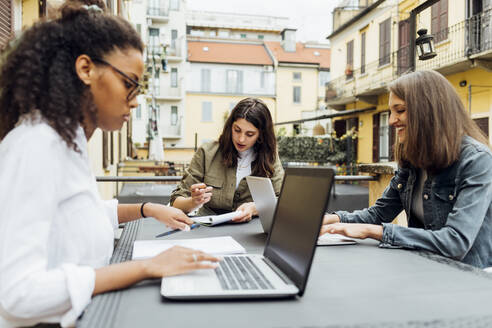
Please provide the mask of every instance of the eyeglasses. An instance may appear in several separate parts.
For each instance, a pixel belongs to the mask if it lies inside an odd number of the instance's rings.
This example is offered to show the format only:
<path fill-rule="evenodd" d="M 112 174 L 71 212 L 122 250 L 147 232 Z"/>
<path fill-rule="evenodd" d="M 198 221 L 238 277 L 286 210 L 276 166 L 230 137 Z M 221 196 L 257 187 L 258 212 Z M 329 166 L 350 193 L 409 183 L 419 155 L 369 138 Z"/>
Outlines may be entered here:
<path fill-rule="evenodd" d="M 127 101 L 130 101 L 140 93 L 142 89 L 142 85 L 114 66 L 104 60 L 96 58 L 91 59 L 95 62 L 98 62 L 104 65 L 106 65 L 110 67 L 116 72 L 125 78 L 126 82 L 125 84 L 130 83 L 131 85 L 127 87 L 131 88 L 127 96 Z"/>

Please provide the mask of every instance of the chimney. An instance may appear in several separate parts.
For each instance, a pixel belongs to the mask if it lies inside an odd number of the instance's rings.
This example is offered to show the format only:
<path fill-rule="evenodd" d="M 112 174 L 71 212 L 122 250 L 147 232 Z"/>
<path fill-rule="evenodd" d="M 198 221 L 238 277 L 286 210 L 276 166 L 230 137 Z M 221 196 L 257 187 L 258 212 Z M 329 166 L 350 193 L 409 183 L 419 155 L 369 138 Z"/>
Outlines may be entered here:
<path fill-rule="evenodd" d="M 296 50 L 296 29 L 287 28 L 282 31 L 281 36 L 282 36 L 282 40 L 281 44 L 285 52 L 295 52 Z"/>

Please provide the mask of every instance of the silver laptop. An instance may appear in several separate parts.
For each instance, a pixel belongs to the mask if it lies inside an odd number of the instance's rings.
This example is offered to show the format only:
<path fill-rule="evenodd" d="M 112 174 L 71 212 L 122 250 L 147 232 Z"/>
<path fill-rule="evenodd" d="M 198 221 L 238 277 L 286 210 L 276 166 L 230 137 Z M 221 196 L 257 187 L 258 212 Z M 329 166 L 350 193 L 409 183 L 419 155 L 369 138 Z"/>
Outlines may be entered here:
<path fill-rule="evenodd" d="M 275 193 L 271 180 L 268 178 L 252 176 L 247 176 L 246 178 L 248 186 L 257 209 L 260 221 L 263 229 L 265 233 L 269 233 L 272 224 L 277 201 Z"/>
<path fill-rule="evenodd" d="M 270 228 L 273 220 L 273 217 L 277 201 L 271 180 L 268 178 L 263 177 L 247 176 L 246 178 L 254 203 L 255 203 L 264 232 L 269 233 Z M 327 233 L 318 238 L 317 245 L 322 246 L 326 246 L 343 245 L 354 244 L 358 243 L 354 239 L 338 234 L 331 234 Z"/>
<path fill-rule="evenodd" d="M 315 250 L 316 243 L 322 222 L 323 216 L 328 205 L 329 195 L 333 181 L 334 173 L 332 169 L 324 168 L 287 168 L 281 192 L 275 212 L 272 227 L 266 243 L 263 255 L 255 254 L 249 254 L 233 256 L 224 256 L 218 268 L 211 270 L 200 270 L 182 275 L 162 278 L 161 293 L 164 298 L 173 299 L 263 298 L 302 296 L 306 287 L 307 281 Z"/>

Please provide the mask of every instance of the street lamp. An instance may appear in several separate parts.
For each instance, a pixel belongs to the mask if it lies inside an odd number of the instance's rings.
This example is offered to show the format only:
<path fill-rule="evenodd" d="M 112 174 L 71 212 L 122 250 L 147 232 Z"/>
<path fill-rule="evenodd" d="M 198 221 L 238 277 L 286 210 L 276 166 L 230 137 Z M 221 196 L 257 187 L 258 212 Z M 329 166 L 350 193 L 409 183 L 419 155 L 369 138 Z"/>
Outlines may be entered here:
<path fill-rule="evenodd" d="M 410 12 L 410 21 L 409 36 L 409 40 L 413 40 L 415 36 L 416 32 L 416 16 L 421 12 L 427 8 L 438 2 L 440 0 L 428 0 L 423 3 L 419 5 Z M 410 68 L 409 66 L 410 71 L 415 71 L 416 65 L 415 46 L 418 45 L 417 42 L 410 41 L 410 45 L 409 49 L 410 55 Z M 434 49 L 430 42 L 422 41 L 426 43 L 425 47 L 429 46 L 429 48 L 423 48 L 419 50 L 426 50 L 419 53 L 419 59 L 423 59 L 420 54 L 432 54 Z M 429 59 L 435 56 L 435 52 L 432 57 L 424 58 Z M 425 37 L 426 31 L 421 35 Z M 421 39 L 419 37 L 417 40 Z M 425 40 L 429 40 L 428 38 Z"/>
<path fill-rule="evenodd" d="M 437 55 L 434 51 L 433 38 L 433 36 L 427 34 L 427 29 L 420 29 L 416 32 L 419 36 L 416 40 L 415 42 L 417 47 L 417 49 L 419 56 L 419 60 L 427 60 L 433 58 Z"/>

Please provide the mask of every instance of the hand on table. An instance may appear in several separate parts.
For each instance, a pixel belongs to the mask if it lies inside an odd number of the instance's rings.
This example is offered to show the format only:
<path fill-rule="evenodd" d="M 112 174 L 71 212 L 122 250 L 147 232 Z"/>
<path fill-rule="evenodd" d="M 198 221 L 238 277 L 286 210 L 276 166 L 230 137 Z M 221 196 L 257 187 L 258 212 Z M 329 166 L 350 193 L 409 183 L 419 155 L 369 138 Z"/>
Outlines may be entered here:
<path fill-rule="evenodd" d="M 362 239 L 370 238 L 378 240 L 382 240 L 383 227 L 379 225 L 367 224 L 345 223 L 333 223 L 323 225 L 321 229 L 320 235 L 327 233 L 336 234 L 340 234 L 348 237 Z"/>
<path fill-rule="evenodd" d="M 254 203 L 255 202 L 247 202 L 249 203 L 244 203 L 237 208 L 237 211 L 241 211 L 242 213 L 241 215 L 232 219 L 232 222 L 238 223 L 241 222 L 248 222 L 252 219 L 253 215 L 257 215 L 256 207 Z"/>
<path fill-rule="evenodd" d="M 167 226 L 173 229 L 178 229 L 187 231 L 190 230 L 189 224 L 190 225 L 194 223 L 183 211 L 177 208 L 154 203 L 146 203 L 144 211 L 146 215 L 153 217 Z"/>
<path fill-rule="evenodd" d="M 175 246 L 151 258 L 143 261 L 146 276 L 150 278 L 158 278 L 176 275 L 200 269 L 215 269 L 217 266 L 216 262 L 221 260 L 218 258 L 200 251 L 195 250 L 179 246 Z"/>

